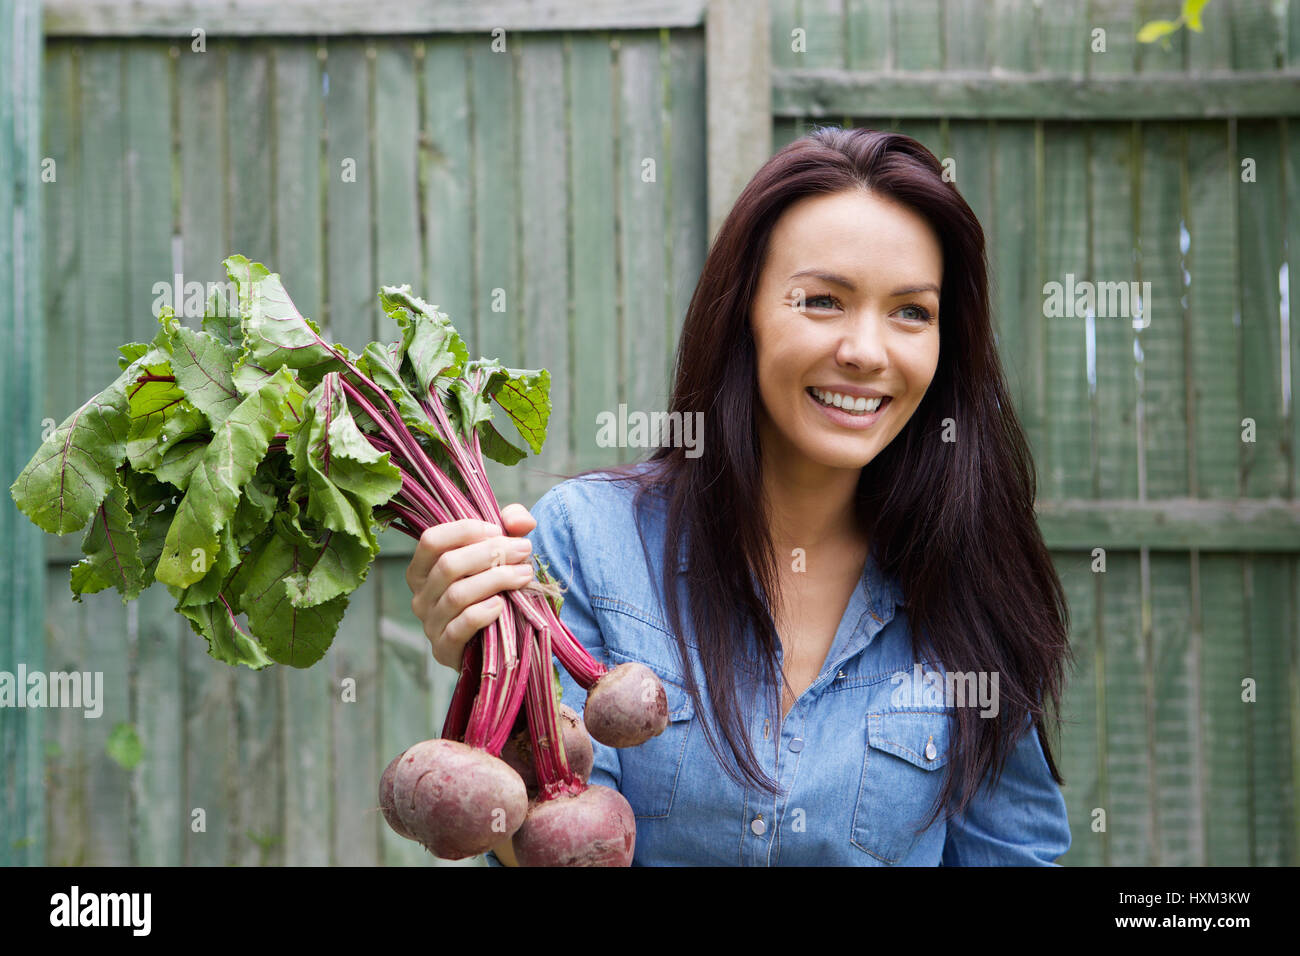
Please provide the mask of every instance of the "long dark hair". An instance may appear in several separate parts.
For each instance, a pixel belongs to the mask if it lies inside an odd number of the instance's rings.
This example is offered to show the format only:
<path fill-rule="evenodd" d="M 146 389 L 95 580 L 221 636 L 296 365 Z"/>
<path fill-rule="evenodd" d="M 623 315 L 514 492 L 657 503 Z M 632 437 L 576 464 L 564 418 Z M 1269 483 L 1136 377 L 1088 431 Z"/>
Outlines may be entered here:
<path fill-rule="evenodd" d="M 1035 472 L 1027 442 L 1012 404 L 992 335 L 984 235 L 976 217 L 929 150 L 908 136 L 886 131 L 821 127 L 783 147 L 760 168 L 738 198 L 712 243 L 684 320 L 676 355 L 670 411 L 684 416 L 702 410 L 706 439 L 694 459 L 681 447 L 661 446 L 642 464 L 599 470 L 615 481 L 635 476 L 637 512 L 647 493 L 662 496 L 667 515 L 662 586 L 681 661 L 688 661 L 677 591 L 678 543 L 687 538 L 689 608 L 715 720 L 735 762 L 724 758 L 714 728 L 702 721 L 709 746 L 732 779 L 777 794 L 781 789 L 758 765 L 737 700 L 737 662 L 750 666 L 775 694 L 781 687 L 774 620 L 779 598 L 777 564 L 762 496 L 756 353 L 749 317 L 772 229 L 786 208 L 804 197 L 862 188 L 911 208 L 930 223 L 941 243 L 943 256 L 938 365 L 930 387 L 902 431 L 862 471 L 856 491 L 856 513 L 884 573 L 899 576 L 916 659 L 937 661 L 950 671 L 998 673 L 999 712 L 995 718 L 979 717 L 974 707 L 957 707 L 948 773 L 926 827 L 946 808 L 948 817 L 962 811 L 988 773 L 995 786 L 1011 751 L 1032 719 L 1054 780 L 1062 784 L 1045 732 L 1048 698 L 1057 731 L 1068 649 L 1068 604 L 1034 516 Z M 699 711 L 700 693 L 691 667 L 682 667 L 687 689 Z M 957 441 L 942 441 L 946 418 L 954 422 Z"/>

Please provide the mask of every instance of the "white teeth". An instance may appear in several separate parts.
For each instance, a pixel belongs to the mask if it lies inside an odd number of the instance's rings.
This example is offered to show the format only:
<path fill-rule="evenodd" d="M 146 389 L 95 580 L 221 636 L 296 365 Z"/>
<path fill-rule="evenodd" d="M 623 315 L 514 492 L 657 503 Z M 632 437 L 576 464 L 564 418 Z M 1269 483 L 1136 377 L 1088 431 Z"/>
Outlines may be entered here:
<path fill-rule="evenodd" d="M 825 405 L 832 405 L 853 414 L 868 414 L 877 411 L 884 399 L 883 397 L 871 398 L 849 396 L 838 393 L 828 392 L 814 387 L 812 390 L 816 398 Z"/>

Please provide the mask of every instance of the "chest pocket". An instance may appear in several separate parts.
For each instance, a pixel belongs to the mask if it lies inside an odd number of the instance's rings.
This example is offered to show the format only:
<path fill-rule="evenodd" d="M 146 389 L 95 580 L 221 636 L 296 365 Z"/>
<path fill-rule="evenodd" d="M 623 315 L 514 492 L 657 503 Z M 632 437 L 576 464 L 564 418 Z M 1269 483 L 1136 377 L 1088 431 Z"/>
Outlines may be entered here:
<path fill-rule="evenodd" d="M 850 838 L 853 845 L 888 865 L 905 858 L 920 836 L 918 829 L 928 816 L 942 787 L 949 758 L 950 718 L 946 712 L 893 711 L 867 715 L 867 737 L 859 789 Z"/>

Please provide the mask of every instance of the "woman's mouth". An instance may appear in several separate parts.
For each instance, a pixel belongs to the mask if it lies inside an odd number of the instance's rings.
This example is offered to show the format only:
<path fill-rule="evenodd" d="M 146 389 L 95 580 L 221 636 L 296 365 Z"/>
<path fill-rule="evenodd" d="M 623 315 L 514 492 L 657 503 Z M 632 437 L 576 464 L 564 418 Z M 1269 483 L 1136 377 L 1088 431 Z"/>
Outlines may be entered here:
<path fill-rule="evenodd" d="M 881 415 L 891 402 L 892 396 L 869 399 L 847 395 L 813 387 L 809 387 L 805 390 L 811 401 L 833 421 L 838 424 L 849 427 L 860 428 L 869 426 Z"/>

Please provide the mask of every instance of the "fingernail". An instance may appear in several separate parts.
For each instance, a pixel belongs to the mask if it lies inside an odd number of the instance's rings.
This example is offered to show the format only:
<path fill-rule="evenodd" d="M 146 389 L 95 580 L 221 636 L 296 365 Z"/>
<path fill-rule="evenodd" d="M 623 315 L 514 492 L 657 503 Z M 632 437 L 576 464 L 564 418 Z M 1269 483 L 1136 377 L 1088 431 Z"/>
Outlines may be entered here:
<path fill-rule="evenodd" d="M 511 554 L 520 557 L 525 556 L 531 553 L 532 549 L 531 541 L 525 537 L 516 541 L 512 542 L 511 549 Z"/>

